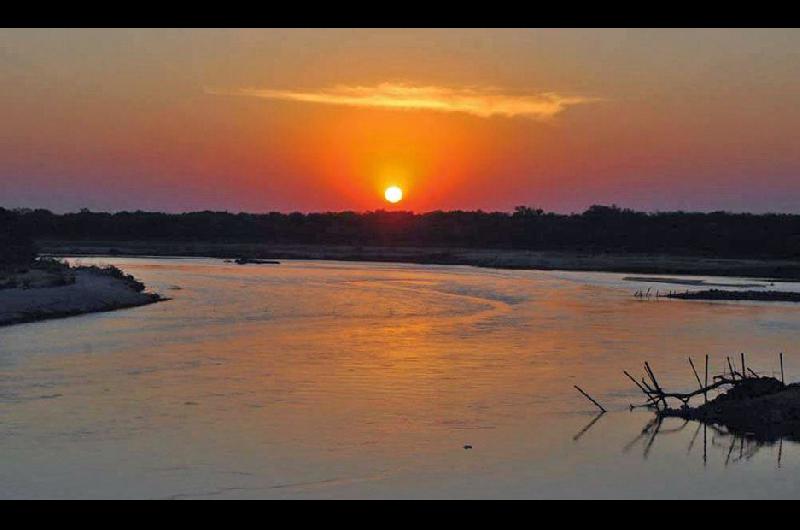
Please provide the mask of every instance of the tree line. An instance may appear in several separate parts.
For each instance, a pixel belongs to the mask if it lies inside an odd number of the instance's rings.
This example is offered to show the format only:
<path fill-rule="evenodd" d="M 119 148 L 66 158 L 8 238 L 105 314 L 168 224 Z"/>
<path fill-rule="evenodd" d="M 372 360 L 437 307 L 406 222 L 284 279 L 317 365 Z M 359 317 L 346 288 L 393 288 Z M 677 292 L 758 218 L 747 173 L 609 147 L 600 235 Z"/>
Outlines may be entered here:
<path fill-rule="evenodd" d="M 520 205 L 512 212 L 456 211 L 436 211 L 425 213 L 374 211 L 367 212 L 287 213 L 272 212 L 260 214 L 205 211 L 175 214 L 142 211 L 110 213 L 88 211 L 60 214 L 41 209 L 0 210 L 1 248 L 13 246 L 23 255 L 27 252 L 26 239 L 72 241 L 185 241 L 382 246 L 460 247 L 599 252 L 658 253 L 702 256 L 800 258 L 800 215 L 715 212 L 642 212 L 613 206 L 595 205 L 580 213 L 560 214 Z"/>

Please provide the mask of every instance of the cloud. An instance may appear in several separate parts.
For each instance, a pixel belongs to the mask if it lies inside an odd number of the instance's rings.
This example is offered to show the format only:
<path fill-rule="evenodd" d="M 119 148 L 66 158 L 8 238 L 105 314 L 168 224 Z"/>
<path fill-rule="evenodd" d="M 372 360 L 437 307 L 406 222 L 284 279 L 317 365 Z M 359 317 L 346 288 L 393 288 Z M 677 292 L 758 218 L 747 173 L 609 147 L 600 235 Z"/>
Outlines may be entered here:
<path fill-rule="evenodd" d="M 444 112 L 461 112 L 484 118 L 496 116 L 549 119 L 571 106 L 593 102 L 598 99 L 579 96 L 569 96 L 551 92 L 528 95 L 508 94 L 493 88 L 456 88 L 389 83 L 383 83 L 376 86 L 350 86 L 340 85 L 332 88 L 313 91 L 283 90 L 264 88 L 244 88 L 229 90 L 206 89 L 207 94 L 249 96 L 268 99 L 370 108 L 417 110 L 428 110 Z"/>

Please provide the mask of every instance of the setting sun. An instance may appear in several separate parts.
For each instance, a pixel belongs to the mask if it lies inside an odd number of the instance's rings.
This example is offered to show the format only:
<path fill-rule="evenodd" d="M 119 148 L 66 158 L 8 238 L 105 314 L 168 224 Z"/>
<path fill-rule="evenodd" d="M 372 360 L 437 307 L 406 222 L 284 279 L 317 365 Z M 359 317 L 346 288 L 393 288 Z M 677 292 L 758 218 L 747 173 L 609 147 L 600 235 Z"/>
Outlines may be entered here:
<path fill-rule="evenodd" d="M 385 198 L 388 202 L 392 203 L 396 203 L 403 199 L 403 191 L 399 187 L 395 186 L 389 186 L 385 191 Z"/>
<path fill-rule="evenodd" d="M 453 28 L 425 27 L 432 7 L 376 16 L 377 27 L 348 27 L 356 16 L 321 18 L 301 4 L 290 24 L 248 10 L 246 25 L 216 12 L 198 25 L 196 11 L 182 10 L 163 25 L 163 10 L 131 11 L 131 27 L 115 16 L 105 28 L 83 12 L 32 9 L 0 34 L 0 499 L 370 500 L 800 499 L 800 148 L 800 28 L 776 9 L 735 12 L 673 24 L 676 12 L 641 20 L 647 28 L 624 27 L 626 10 L 613 12 L 613 24 L 592 25 L 588 10 L 536 9 L 529 19 L 511 10 L 459 10 L 476 19 Z"/>

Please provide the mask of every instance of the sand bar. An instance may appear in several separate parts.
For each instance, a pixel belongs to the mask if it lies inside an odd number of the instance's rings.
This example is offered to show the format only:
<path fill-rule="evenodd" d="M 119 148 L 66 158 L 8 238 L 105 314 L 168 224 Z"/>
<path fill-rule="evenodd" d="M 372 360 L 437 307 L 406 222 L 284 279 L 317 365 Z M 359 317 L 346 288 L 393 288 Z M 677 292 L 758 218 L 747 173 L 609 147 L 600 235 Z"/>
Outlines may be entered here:
<path fill-rule="evenodd" d="M 76 281 L 72 284 L 55 287 L 35 288 L 13 288 L 0 290 L 0 326 L 95 312 L 107 311 L 144 305 L 163 300 L 159 294 L 138 292 L 131 282 L 89 269 L 77 268 L 74 272 Z"/>

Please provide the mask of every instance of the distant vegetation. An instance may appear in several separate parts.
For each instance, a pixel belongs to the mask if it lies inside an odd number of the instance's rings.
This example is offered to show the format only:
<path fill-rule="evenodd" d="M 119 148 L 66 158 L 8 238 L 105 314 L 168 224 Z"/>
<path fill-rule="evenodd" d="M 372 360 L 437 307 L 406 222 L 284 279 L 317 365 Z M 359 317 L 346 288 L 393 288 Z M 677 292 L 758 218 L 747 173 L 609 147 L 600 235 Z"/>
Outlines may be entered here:
<path fill-rule="evenodd" d="M 29 225 L 23 221 L 24 217 L 17 213 L 0 208 L 0 272 L 12 269 L 26 268 L 36 257 L 36 250 L 29 232 Z"/>
<path fill-rule="evenodd" d="M 0 210 L 0 219 L 4 258 L 25 259 L 32 250 L 27 234 L 38 240 L 87 241 L 189 241 L 376 246 L 462 247 L 599 252 L 659 253 L 704 256 L 770 258 L 800 258 L 800 215 L 668 212 L 646 213 L 610 206 L 593 206 L 579 214 L 556 214 L 528 207 L 517 207 L 514 212 L 438 211 L 421 214 L 406 212 L 273 213 L 257 214 L 204 211 L 180 214 L 141 212 L 100 213 L 83 210 L 77 213 L 54 214 L 46 210 Z"/>

